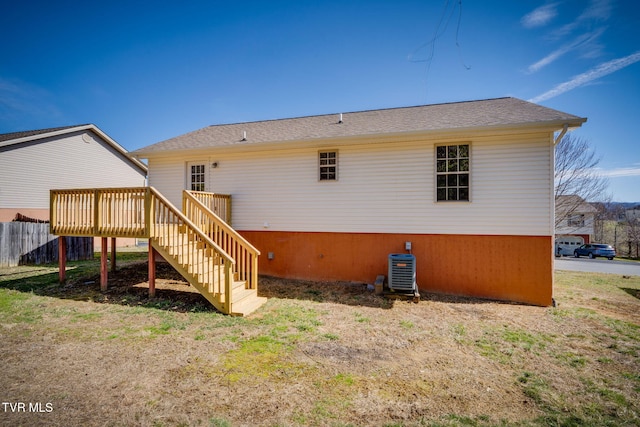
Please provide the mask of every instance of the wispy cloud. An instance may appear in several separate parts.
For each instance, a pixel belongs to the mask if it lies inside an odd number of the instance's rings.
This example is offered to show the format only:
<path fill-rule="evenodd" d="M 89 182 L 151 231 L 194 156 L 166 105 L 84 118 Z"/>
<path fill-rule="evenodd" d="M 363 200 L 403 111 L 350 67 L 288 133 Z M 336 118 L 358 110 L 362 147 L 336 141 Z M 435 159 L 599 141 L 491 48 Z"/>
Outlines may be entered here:
<path fill-rule="evenodd" d="M 634 53 L 625 57 L 609 61 L 601 64 L 584 73 L 575 76 L 570 80 L 560 84 L 548 91 L 529 100 L 530 102 L 537 103 L 553 98 L 566 92 L 588 84 L 592 81 L 615 72 L 640 61 L 640 50 Z"/>
<path fill-rule="evenodd" d="M 556 10 L 557 3 L 553 3 L 539 7 L 534 10 L 523 17 L 521 20 L 522 25 L 526 28 L 534 28 L 544 26 L 548 24 L 551 20 L 557 16 L 557 8 Z"/>
<path fill-rule="evenodd" d="M 574 33 L 579 34 L 573 36 L 573 40 L 560 46 L 539 60 L 527 67 L 526 73 L 532 74 L 551 64 L 572 51 L 579 50 L 582 58 L 595 58 L 601 55 L 604 48 L 599 41 L 607 27 L 602 24 L 612 16 L 612 0 L 591 0 L 580 14 L 574 17 L 572 21 L 547 33 L 548 38 L 555 41 L 566 41 Z M 557 3 L 553 3 L 538 8 L 526 15 L 521 20 L 522 25 L 529 28 L 545 25 L 557 15 Z"/>
<path fill-rule="evenodd" d="M 612 11 L 612 0 L 591 0 L 589 4 L 580 15 L 577 16 L 575 20 L 563 26 L 559 29 L 553 32 L 552 35 L 557 38 L 562 38 L 573 31 L 581 25 L 592 22 L 604 22 L 610 18 Z"/>
<path fill-rule="evenodd" d="M 531 65 L 527 69 L 527 73 L 531 74 L 536 72 L 568 53 L 586 44 L 593 42 L 604 32 L 604 27 L 589 33 L 580 35 L 571 42 L 564 45 L 549 54 L 540 60 Z"/>
<path fill-rule="evenodd" d="M 610 178 L 627 177 L 640 176 L 640 165 L 637 165 L 629 167 L 616 168 L 608 170 L 602 170 L 602 169 L 598 171 L 599 175 Z"/>
<path fill-rule="evenodd" d="M 61 116 L 61 112 L 51 100 L 51 94 L 42 88 L 20 81 L 10 80 L 0 77 L 0 125 L 22 121 L 32 121 L 34 120 L 39 121 Z"/>

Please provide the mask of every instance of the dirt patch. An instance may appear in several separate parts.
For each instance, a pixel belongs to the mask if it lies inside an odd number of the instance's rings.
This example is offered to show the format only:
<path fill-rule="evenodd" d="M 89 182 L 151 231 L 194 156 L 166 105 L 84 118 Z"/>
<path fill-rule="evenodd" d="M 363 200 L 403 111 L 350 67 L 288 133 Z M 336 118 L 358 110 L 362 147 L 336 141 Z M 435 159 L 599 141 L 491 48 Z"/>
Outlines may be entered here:
<path fill-rule="evenodd" d="M 248 319 L 220 315 L 167 264 L 158 264 L 157 298 L 148 298 L 146 263 L 123 267 L 109 276 L 109 291 L 99 292 L 99 276 L 92 275 L 61 286 L 47 286 L 31 294 L 0 288 L 0 359 L 3 365 L 0 396 L 3 402 L 41 403 L 44 411 L 0 411 L 0 425 L 319 425 L 400 425 L 589 424 L 637 424 L 640 398 L 640 301 L 632 294 L 640 289 L 640 279 L 603 277 L 601 282 L 584 283 L 586 275 L 562 274 L 554 292 L 559 307 L 537 307 L 423 293 L 421 303 L 377 297 L 361 283 L 322 283 L 261 277 L 259 293 L 270 301 Z M 10 298 L 12 305 L 1 305 Z"/>

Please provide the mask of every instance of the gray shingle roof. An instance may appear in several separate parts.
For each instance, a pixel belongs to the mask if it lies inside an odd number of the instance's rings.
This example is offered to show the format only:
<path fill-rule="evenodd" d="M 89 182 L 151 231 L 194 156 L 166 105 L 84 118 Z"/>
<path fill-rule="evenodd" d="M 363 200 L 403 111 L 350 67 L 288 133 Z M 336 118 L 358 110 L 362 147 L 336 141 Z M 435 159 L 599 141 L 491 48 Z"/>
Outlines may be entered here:
<path fill-rule="evenodd" d="M 10 133 L 0 134 L 0 142 L 7 141 L 29 137 L 50 133 L 66 129 L 74 128 L 82 125 L 74 125 L 72 126 L 68 126 L 36 130 L 22 131 Z"/>
<path fill-rule="evenodd" d="M 480 128 L 520 126 L 530 124 L 546 124 L 559 127 L 568 122 L 572 127 L 582 124 L 586 119 L 514 98 L 509 97 L 493 99 L 375 110 L 346 113 L 342 114 L 343 123 L 339 123 L 339 113 L 333 114 L 232 124 L 213 125 L 139 149 L 131 154 L 142 157 L 167 151 L 204 149 L 211 147 L 232 146 L 261 143 L 309 140 L 403 133 L 408 132 L 426 132 L 449 131 Z M 242 138 L 246 133 L 246 140 Z"/>

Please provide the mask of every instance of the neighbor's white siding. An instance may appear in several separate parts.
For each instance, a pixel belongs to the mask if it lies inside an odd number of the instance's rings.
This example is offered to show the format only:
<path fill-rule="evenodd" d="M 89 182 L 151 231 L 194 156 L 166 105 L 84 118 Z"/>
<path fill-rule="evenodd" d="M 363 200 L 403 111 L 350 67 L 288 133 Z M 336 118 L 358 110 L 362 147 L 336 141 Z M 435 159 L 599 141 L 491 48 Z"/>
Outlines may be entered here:
<path fill-rule="evenodd" d="M 97 135 L 90 131 L 81 131 L 60 136 L 7 147 L 0 149 L 0 208 L 16 208 L 49 209 L 50 189 L 145 186 L 145 174 L 133 165 Z M 82 137 L 85 133 L 90 136 L 89 142 L 85 142 Z"/>
<path fill-rule="evenodd" d="M 199 157 L 209 168 L 215 160 L 219 167 L 209 169 L 208 191 L 232 195 L 234 228 L 241 230 L 340 232 L 533 235 L 551 235 L 551 184 L 550 138 L 547 132 L 522 136 L 480 137 L 446 141 L 450 144 L 467 143 L 471 144 L 471 202 L 435 202 L 435 146 L 439 141 L 412 140 L 388 142 L 313 146 L 248 152 L 219 151 Z M 185 163 L 199 158 L 149 159 L 150 182 L 178 206 L 185 181 Z M 317 154 L 320 150 L 336 149 L 338 153 L 339 181 L 318 181 Z"/>

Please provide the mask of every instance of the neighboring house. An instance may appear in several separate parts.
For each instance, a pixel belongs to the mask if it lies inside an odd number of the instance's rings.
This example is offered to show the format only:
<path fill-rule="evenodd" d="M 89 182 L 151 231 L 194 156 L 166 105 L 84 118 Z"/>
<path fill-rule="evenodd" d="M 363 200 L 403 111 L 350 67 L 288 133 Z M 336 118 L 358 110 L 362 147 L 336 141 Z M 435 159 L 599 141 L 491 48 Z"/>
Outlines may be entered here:
<path fill-rule="evenodd" d="M 573 255 L 575 248 L 583 244 L 592 242 L 595 230 L 594 228 L 597 209 L 579 196 L 575 195 L 558 195 L 556 199 L 555 216 L 556 214 L 556 247 L 555 249 L 556 255 Z"/>
<path fill-rule="evenodd" d="M 82 125 L 4 134 L 0 134 L 0 222 L 12 221 L 18 213 L 27 217 L 44 220 L 49 220 L 49 189 L 122 187 L 145 186 L 147 168 L 145 164 L 129 156 L 126 150 L 93 124 Z"/>
<path fill-rule="evenodd" d="M 232 226 L 262 252 L 258 266 L 261 274 L 304 279 L 373 282 L 378 274 L 387 274 L 388 254 L 405 252 L 408 243 L 416 259 L 417 281 L 421 290 L 546 305 L 552 304 L 554 225 L 554 145 L 567 129 L 581 126 L 586 119 L 513 98 L 494 99 L 211 126 L 140 149 L 132 154 L 149 162 L 149 183 L 179 207 L 183 188 L 232 195 Z M 563 131 L 556 139 L 554 132 Z"/>
<path fill-rule="evenodd" d="M 638 206 L 634 206 L 634 207 L 630 209 L 626 209 L 624 213 L 624 220 L 629 221 L 640 220 L 640 205 Z"/>

